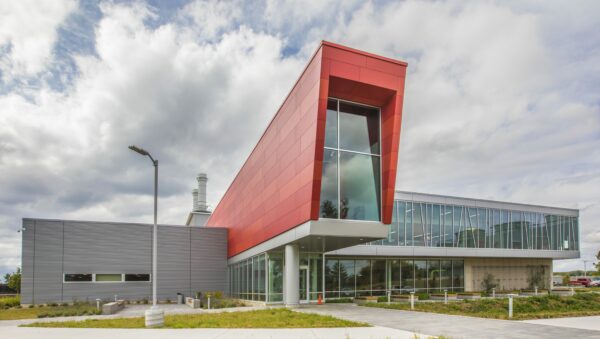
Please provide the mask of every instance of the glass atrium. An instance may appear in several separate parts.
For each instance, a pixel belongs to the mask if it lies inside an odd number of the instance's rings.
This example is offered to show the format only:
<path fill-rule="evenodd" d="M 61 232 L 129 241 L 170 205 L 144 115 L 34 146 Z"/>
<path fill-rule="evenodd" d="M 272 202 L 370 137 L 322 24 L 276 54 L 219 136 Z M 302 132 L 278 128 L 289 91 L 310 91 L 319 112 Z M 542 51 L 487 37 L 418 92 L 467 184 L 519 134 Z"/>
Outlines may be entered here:
<path fill-rule="evenodd" d="M 475 248 L 522 249 L 536 250 L 579 250 L 579 238 L 578 217 L 510 210 L 476 207 L 461 205 L 452 205 L 436 204 L 414 201 L 396 200 L 394 205 L 393 220 L 389 227 L 388 238 L 370 243 L 373 245 L 444 247 Z"/>

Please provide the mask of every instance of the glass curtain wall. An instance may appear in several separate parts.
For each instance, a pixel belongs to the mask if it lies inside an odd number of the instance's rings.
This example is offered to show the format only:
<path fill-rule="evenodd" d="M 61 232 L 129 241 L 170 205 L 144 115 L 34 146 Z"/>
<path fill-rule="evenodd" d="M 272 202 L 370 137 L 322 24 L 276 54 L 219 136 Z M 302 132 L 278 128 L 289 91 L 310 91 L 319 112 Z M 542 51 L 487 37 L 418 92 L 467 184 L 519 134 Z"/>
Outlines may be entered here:
<path fill-rule="evenodd" d="M 266 301 L 266 265 L 267 263 L 265 254 L 261 254 L 245 260 L 229 266 L 229 293 L 232 297 L 249 300 Z"/>
<path fill-rule="evenodd" d="M 398 258 L 376 259 L 352 258 L 326 258 L 325 273 L 325 298 L 338 298 L 362 296 L 385 296 L 387 290 L 397 293 L 407 293 L 412 291 L 421 292 L 440 292 L 446 289 L 450 291 L 464 291 L 464 260 L 426 259 L 408 259 Z"/>
<path fill-rule="evenodd" d="M 430 203 L 396 200 L 394 204 L 393 219 L 389 226 L 388 238 L 369 243 L 373 245 L 412 246 L 441 247 L 480 248 L 524 249 L 535 250 L 579 250 L 579 238 L 578 217 L 519 211 L 455 205 L 434 204 Z"/>
<path fill-rule="evenodd" d="M 271 302 L 283 302 L 284 262 L 284 254 L 280 250 L 261 254 L 229 266 L 229 292 L 232 297 L 241 299 Z M 323 262 L 321 254 L 305 253 L 301 253 L 300 258 L 300 263 L 302 267 L 308 267 L 308 280 L 303 283 L 308 282 L 309 294 L 309 300 L 317 300 L 319 293 L 322 293 L 323 275 Z M 306 295 L 305 293 L 302 300 L 306 300 Z"/>
<path fill-rule="evenodd" d="M 320 204 L 320 217 L 325 218 L 380 221 L 381 217 L 380 152 L 380 113 L 378 108 L 369 107 L 335 99 L 329 99 L 327 108 L 326 123 Z"/>

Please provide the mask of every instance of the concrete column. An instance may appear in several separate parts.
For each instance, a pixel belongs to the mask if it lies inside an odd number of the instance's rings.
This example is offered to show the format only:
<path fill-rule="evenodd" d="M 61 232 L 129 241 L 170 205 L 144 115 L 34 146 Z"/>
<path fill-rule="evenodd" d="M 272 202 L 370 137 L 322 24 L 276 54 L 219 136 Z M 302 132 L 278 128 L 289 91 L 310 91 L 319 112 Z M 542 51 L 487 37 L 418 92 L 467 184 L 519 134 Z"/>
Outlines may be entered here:
<path fill-rule="evenodd" d="M 298 245 L 292 244 L 285 245 L 285 266 L 284 293 L 284 302 L 286 307 L 295 307 L 299 305 L 299 252 Z"/>

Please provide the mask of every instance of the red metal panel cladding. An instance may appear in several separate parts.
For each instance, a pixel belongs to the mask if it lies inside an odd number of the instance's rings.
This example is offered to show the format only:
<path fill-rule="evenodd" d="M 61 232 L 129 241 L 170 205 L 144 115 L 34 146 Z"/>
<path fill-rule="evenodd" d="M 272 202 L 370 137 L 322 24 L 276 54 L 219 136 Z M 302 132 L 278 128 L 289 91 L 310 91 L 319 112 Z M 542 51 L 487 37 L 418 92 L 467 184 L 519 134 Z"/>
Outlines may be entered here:
<path fill-rule="evenodd" d="M 228 256 L 233 256 L 312 219 L 317 221 L 319 214 L 321 179 L 327 97 L 334 97 L 381 107 L 382 171 L 382 223 L 391 224 L 399 143 L 406 63 L 378 56 L 323 41 L 305 69 L 209 219 L 206 226 L 229 227 L 229 241 Z"/>

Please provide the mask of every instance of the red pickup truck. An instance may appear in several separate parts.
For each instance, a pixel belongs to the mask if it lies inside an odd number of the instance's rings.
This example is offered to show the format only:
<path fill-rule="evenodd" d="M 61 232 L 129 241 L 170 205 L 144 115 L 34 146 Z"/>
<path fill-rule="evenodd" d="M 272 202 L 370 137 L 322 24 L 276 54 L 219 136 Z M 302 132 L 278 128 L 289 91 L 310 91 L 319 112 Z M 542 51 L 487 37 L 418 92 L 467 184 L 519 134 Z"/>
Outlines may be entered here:
<path fill-rule="evenodd" d="M 581 285 L 587 287 L 589 286 L 592 281 L 590 278 L 578 278 L 577 280 L 569 281 L 568 285 Z"/>

